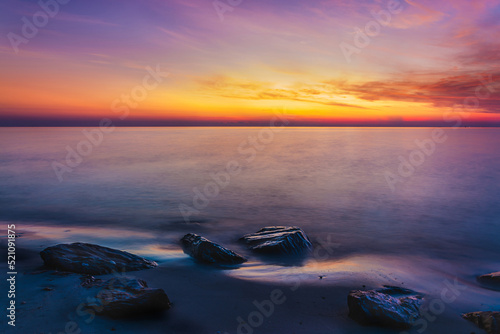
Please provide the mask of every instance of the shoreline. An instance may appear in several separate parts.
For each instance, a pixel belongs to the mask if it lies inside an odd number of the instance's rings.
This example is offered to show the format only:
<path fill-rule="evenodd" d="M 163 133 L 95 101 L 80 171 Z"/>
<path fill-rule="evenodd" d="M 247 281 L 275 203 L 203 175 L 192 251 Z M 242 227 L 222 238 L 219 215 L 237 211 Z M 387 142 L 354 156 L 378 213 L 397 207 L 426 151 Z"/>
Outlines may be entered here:
<path fill-rule="evenodd" d="M 236 269 L 220 269 L 197 263 L 186 256 L 160 262 L 157 268 L 128 272 L 123 275 L 145 280 L 149 287 L 164 289 L 173 304 L 172 308 L 157 316 L 120 320 L 99 316 L 89 320 L 88 315 L 81 316 L 77 310 L 85 291 L 80 285 L 80 274 L 68 273 L 58 274 L 52 270 L 41 271 L 43 263 L 37 251 L 18 247 L 19 254 L 16 305 L 16 328 L 6 328 L 6 333 L 79 333 L 78 328 L 83 333 L 197 333 L 201 334 L 266 333 L 400 333 L 402 331 L 377 327 L 363 327 L 348 317 L 347 296 L 350 290 L 368 290 L 378 288 L 386 284 L 404 287 L 423 293 L 428 303 L 440 300 L 443 289 L 461 287 L 455 301 L 445 304 L 444 310 L 438 314 L 429 313 L 426 318 L 426 333 L 482 333 L 475 325 L 461 318 L 462 313 L 493 309 L 498 310 L 499 292 L 482 288 L 474 279 L 476 273 L 473 268 L 451 275 L 442 263 L 429 261 L 423 265 L 416 260 L 406 257 L 370 255 L 353 256 L 333 261 L 316 262 L 316 267 L 309 264 L 292 268 L 273 266 L 288 271 L 284 277 L 278 270 L 270 270 L 271 265 L 255 261 Z M 3 292 L 7 287 L 5 280 L 0 285 Z M 95 278 L 110 278 L 114 275 L 100 275 Z M 320 272 L 324 273 L 324 278 L 314 278 Z M 413 328 L 407 333 L 417 333 L 417 328 Z M 5 272 L 7 267 L 2 263 L 1 270 Z M 272 313 L 268 301 L 273 301 Z M 268 305 L 261 310 L 258 305 Z"/>

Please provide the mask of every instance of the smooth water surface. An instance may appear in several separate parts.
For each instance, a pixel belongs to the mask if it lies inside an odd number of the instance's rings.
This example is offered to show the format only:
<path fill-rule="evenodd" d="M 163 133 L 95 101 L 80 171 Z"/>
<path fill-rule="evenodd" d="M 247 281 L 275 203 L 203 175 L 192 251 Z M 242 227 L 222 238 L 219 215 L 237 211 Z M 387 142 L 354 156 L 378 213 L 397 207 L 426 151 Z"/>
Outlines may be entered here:
<path fill-rule="evenodd" d="M 51 242 L 72 241 L 94 242 L 155 256 L 159 259 L 177 256 L 177 241 L 184 233 L 195 232 L 246 253 L 236 240 L 241 236 L 268 225 L 296 225 L 302 227 L 315 243 L 327 238 L 338 246 L 332 257 L 355 254 L 418 255 L 455 261 L 471 260 L 482 261 L 497 258 L 500 228 L 500 129 L 443 129 L 446 141 L 435 144 L 435 151 L 428 155 L 413 153 L 413 158 L 423 158 L 410 176 L 402 176 L 391 190 L 386 175 L 397 175 L 401 157 L 408 160 L 414 150 L 419 150 L 416 141 L 431 140 L 432 128 L 288 128 L 273 132 L 265 128 L 118 128 L 104 135 L 102 143 L 92 149 L 79 165 L 64 174 L 60 183 L 52 166 L 55 161 L 65 164 L 67 146 L 75 149 L 85 137 L 81 128 L 1 128 L 0 133 L 0 220 L 14 223 L 26 233 Z M 239 165 L 239 174 L 224 178 L 228 162 Z M 196 209 L 187 222 L 179 210 L 180 206 Z M 192 202 L 198 190 L 207 196 L 197 206 Z M 212 175 L 219 175 L 219 186 L 214 187 Z"/>

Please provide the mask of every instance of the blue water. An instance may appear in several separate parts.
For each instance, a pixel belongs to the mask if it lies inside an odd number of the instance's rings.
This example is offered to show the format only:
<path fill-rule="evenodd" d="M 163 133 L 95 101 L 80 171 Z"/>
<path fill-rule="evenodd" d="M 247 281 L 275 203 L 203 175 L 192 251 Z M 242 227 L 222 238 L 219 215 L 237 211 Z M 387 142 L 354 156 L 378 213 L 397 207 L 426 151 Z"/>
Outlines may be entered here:
<path fill-rule="evenodd" d="M 428 128 L 292 128 L 274 132 L 264 128 L 120 128 L 103 135 L 103 140 L 70 172 L 65 172 L 59 180 L 52 166 L 54 162 L 65 164 L 66 146 L 76 150 L 79 142 L 86 139 L 81 128 L 1 128 L 0 133 L 0 221 L 15 223 L 49 244 L 61 241 L 86 241 L 121 247 L 160 257 L 163 248 L 174 247 L 179 237 L 188 232 L 200 233 L 223 244 L 239 247 L 235 240 L 240 236 L 268 225 L 296 225 L 302 227 L 314 242 L 327 234 L 339 246 L 333 258 L 352 254 L 419 255 L 453 261 L 498 261 L 500 223 L 500 129 L 444 129 L 446 141 L 435 144 L 435 151 L 428 155 L 413 153 L 414 157 L 424 157 L 410 176 L 404 176 L 391 188 L 386 179 L 387 175 L 398 175 L 399 156 L 407 160 L 418 147 L 414 140 L 431 140 L 433 130 Z M 208 201 L 186 220 L 178 209 L 180 204 L 193 207 L 194 188 L 202 191 L 212 181 L 211 174 L 225 171 L 229 161 L 238 162 L 240 169 L 215 196 L 206 196 Z M 249 137 L 257 137 L 257 147 L 252 149 Z"/>

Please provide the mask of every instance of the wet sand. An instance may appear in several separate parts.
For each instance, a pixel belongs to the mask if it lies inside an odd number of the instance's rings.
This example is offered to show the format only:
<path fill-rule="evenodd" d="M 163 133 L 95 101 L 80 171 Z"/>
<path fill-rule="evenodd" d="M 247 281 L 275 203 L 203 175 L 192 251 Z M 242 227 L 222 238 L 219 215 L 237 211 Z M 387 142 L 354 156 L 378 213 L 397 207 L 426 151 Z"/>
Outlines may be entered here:
<path fill-rule="evenodd" d="M 16 294 L 17 309 L 15 329 L 3 322 L 1 332 L 14 333 L 191 333 L 203 334 L 266 333 L 402 333 L 398 330 L 361 326 L 348 317 L 347 295 L 350 290 L 377 288 L 385 284 L 401 286 L 423 293 L 428 307 L 434 300 L 434 310 L 427 313 L 425 330 L 421 331 L 423 327 L 413 328 L 407 333 L 482 333 L 474 325 L 462 319 L 460 315 L 466 312 L 493 309 L 499 310 L 500 292 L 485 289 L 479 286 L 475 280 L 476 272 L 470 272 L 470 265 L 465 263 L 461 266 L 451 266 L 435 261 L 422 262 L 422 259 L 359 255 L 332 261 L 309 261 L 302 267 L 287 268 L 251 261 L 237 270 L 226 270 L 198 264 L 186 256 L 170 261 L 160 262 L 159 268 L 125 273 L 126 277 L 135 277 L 145 280 L 150 287 L 164 289 L 173 304 L 171 309 L 159 315 L 120 320 L 99 316 L 92 319 L 89 315 L 77 312 L 78 305 L 84 301 L 85 288 L 80 287 L 80 274 L 57 274 L 51 270 L 40 270 L 43 263 L 37 251 L 18 248 L 18 253 L 22 259 L 18 264 L 18 270 Z M 443 303 L 441 295 L 447 287 L 450 294 L 454 285 L 457 289 L 456 299 L 450 303 Z M 7 288 L 6 281 L 2 281 L 0 287 L 4 292 Z M 114 275 L 103 275 L 98 278 L 108 278 Z M 2 271 L 6 272 L 6 267 L 2 265 Z"/>

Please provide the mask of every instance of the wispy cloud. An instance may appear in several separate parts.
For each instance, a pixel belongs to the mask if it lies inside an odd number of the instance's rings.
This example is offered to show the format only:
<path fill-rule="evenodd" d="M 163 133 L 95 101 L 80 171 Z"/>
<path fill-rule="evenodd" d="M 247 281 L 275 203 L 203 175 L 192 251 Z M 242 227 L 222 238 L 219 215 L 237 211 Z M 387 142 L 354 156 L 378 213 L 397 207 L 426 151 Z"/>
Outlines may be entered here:
<path fill-rule="evenodd" d="M 367 101 L 401 101 L 431 104 L 439 108 L 448 107 L 452 107 L 456 104 L 463 104 L 465 99 L 469 97 L 475 97 L 477 88 L 483 86 L 484 81 L 489 83 L 491 77 L 492 84 L 487 87 L 482 88 L 481 94 L 490 96 L 482 100 L 476 112 L 485 112 L 500 113 L 500 95 L 493 92 L 500 92 L 500 71 L 495 73 L 470 73 L 451 76 L 444 76 L 438 80 L 418 81 L 412 80 L 409 78 L 399 80 L 379 81 L 374 81 L 358 84 L 350 84 L 343 82 L 330 82 L 331 85 L 336 87 L 345 93 Z"/>
<path fill-rule="evenodd" d="M 223 76 L 215 76 L 215 77 L 197 80 L 201 88 L 202 92 L 216 96 L 230 98 L 250 100 L 279 100 L 305 102 L 331 106 L 345 107 L 363 109 L 368 109 L 365 107 L 348 103 L 342 102 L 340 98 L 334 95 L 334 90 L 327 84 L 318 83 L 316 84 L 296 84 L 288 86 L 278 87 L 274 84 L 270 82 L 242 81 L 237 80 Z"/>
<path fill-rule="evenodd" d="M 473 94 L 478 82 L 477 75 L 492 75 L 497 81 L 500 74 L 500 4 L 498 0 L 401 0 L 403 11 L 393 16 L 389 25 L 383 26 L 377 36 L 370 36 L 370 43 L 348 65 L 338 46 L 342 41 L 355 45 L 355 34 L 374 18 L 371 13 L 387 9 L 387 0 L 359 0 L 353 1 L 331 0 L 261 0 L 243 1 L 225 16 L 224 23 L 220 21 L 211 1 L 110 0 L 98 2 L 70 2 L 26 44 L 18 55 L 14 54 L 7 38 L 0 39 L 0 61 L 3 67 L 0 85 L 8 93 L 0 96 L 0 102 L 10 106 L 45 103 L 60 109 L 85 110 L 90 105 L 89 113 L 109 108 L 109 101 L 115 100 L 118 87 L 125 90 L 140 77 L 145 67 L 160 64 L 172 73 L 170 81 L 153 93 L 148 100 L 151 106 L 149 117 L 164 116 L 171 114 L 202 115 L 220 111 L 220 115 L 236 118 L 254 113 L 259 115 L 277 102 L 288 102 L 300 112 L 309 109 L 318 116 L 358 117 L 397 118 L 400 106 L 407 113 L 404 118 L 421 116 L 421 105 L 437 113 Z M 9 1 L 0 3 L 0 31 L 6 36 L 8 32 L 22 33 L 22 16 L 31 17 L 39 8 L 36 1 Z M 479 112 L 499 112 L 498 93 L 481 101 Z"/>
<path fill-rule="evenodd" d="M 440 21 L 447 16 L 447 14 L 438 10 L 434 9 L 419 2 L 411 0 L 405 0 L 405 2 L 410 5 L 406 7 L 403 12 L 395 16 L 394 22 L 390 25 L 396 28 L 405 29 L 412 28 Z"/>

